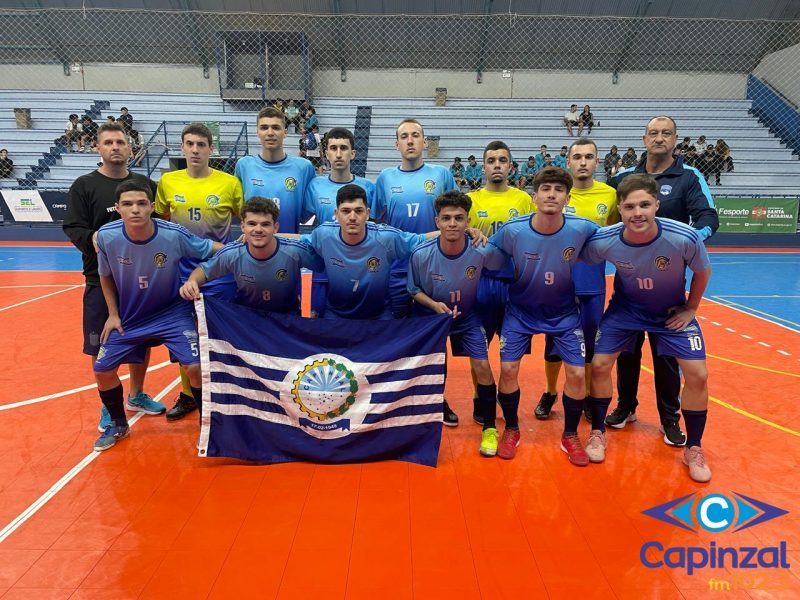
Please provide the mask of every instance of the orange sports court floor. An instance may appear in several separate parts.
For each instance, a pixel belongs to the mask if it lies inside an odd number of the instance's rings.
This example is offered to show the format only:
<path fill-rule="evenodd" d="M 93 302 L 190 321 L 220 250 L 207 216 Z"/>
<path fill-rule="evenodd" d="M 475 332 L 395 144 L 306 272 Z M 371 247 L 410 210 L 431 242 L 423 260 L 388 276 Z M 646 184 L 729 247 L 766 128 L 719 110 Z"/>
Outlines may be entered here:
<path fill-rule="evenodd" d="M 800 598 L 800 255 L 795 251 L 714 251 L 714 276 L 700 311 L 709 357 L 711 401 L 704 445 L 714 477 L 709 484 L 692 483 L 681 461 L 682 450 L 666 446 L 659 436 L 651 370 L 641 374 L 639 422 L 610 432 L 606 463 L 575 468 L 558 448 L 563 416 L 559 402 L 550 421 L 535 421 L 532 411 L 543 389 L 542 339 L 535 339 L 533 355 L 523 363 L 521 418 L 522 444 L 513 462 L 479 457 L 480 426 L 471 421 L 471 393 L 466 360 L 451 360 L 446 396 L 462 419 L 458 428 L 444 430 L 438 469 L 397 462 L 331 466 L 308 464 L 257 465 L 196 457 L 197 420 L 192 417 L 170 425 L 162 416 L 136 419 L 130 437 L 105 453 L 92 452 L 100 406 L 88 359 L 80 353 L 82 278 L 76 251 L 63 245 L 0 245 L 0 331 L 3 339 L 0 408 L 0 589 L 1 599 L 254 598 L 484 598 L 495 600 L 510 598 Z M 788 511 L 785 515 L 739 532 L 694 533 L 644 515 L 641 511 L 693 493 L 742 494 Z M 687 569 L 643 566 L 639 551 L 648 540 L 666 547 L 770 547 L 785 542 L 787 568 L 699 568 L 689 576 Z M 154 351 L 145 390 L 170 406 L 177 392 L 177 372 L 161 347 Z M 589 427 L 582 421 L 580 435 L 585 440 Z"/>

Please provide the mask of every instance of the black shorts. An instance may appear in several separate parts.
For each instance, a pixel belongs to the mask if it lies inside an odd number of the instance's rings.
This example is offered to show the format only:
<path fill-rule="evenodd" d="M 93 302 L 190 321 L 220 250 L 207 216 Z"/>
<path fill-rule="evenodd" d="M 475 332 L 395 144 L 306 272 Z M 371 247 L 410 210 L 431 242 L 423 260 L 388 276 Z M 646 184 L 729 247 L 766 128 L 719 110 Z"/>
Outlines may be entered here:
<path fill-rule="evenodd" d="M 92 356 L 97 356 L 100 346 L 100 337 L 108 317 L 108 310 L 102 290 L 99 286 L 87 284 L 83 296 L 83 334 L 84 340 L 83 349 L 83 353 Z"/>

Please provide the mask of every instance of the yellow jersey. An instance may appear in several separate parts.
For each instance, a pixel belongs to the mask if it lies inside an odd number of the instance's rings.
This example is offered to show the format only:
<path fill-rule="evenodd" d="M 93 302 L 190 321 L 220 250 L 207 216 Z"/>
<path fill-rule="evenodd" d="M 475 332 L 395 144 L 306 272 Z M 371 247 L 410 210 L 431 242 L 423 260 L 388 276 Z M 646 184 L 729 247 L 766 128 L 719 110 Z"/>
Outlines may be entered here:
<path fill-rule="evenodd" d="M 484 235 L 490 237 L 494 234 L 510 219 L 533 212 L 534 208 L 531 196 L 523 190 L 512 187 L 504 192 L 493 192 L 483 188 L 475 191 L 469 192 L 468 196 L 472 199 L 472 206 L 469 214 L 470 226 L 481 230 Z"/>
<path fill-rule="evenodd" d="M 607 184 L 594 180 L 592 187 L 585 189 L 572 188 L 570 192 L 570 203 L 565 207 L 564 212 L 590 220 L 601 227 L 606 226 L 610 214 L 616 211 L 616 190 Z"/>
<path fill-rule="evenodd" d="M 170 213 L 170 221 L 181 225 L 198 236 L 223 243 L 230 242 L 232 217 L 240 215 L 243 203 L 243 194 L 241 182 L 234 176 L 221 171 L 212 169 L 211 174 L 204 178 L 192 178 L 185 169 L 163 174 L 158 184 L 155 206 L 155 211 L 160 214 Z"/>

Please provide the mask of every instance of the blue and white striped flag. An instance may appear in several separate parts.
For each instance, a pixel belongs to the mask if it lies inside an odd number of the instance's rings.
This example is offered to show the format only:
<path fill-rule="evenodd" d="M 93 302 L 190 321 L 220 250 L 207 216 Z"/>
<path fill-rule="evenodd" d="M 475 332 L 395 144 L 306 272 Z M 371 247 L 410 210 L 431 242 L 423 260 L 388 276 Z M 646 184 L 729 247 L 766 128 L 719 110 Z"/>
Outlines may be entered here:
<path fill-rule="evenodd" d="M 203 377 L 203 418 L 199 448 L 201 456 L 223 456 L 263 462 L 306 461 L 336 463 L 394 459 L 436 466 L 441 436 L 446 342 L 451 319 L 446 315 L 387 321 L 306 319 L 290 315 L 268 314 L 206 296 L 195 303 L 198 317 Z"/>

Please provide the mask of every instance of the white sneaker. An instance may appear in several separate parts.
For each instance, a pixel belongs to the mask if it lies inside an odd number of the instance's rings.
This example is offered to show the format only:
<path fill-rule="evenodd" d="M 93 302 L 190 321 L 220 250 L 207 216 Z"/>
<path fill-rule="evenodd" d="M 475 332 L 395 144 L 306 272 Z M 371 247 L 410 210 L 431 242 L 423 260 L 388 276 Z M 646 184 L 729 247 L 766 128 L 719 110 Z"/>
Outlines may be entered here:
<path fill-rule="evenodd" d="M 698 446 L 693 446 L 684 450 L 683 463 L 688 466 L 691 479 L 698 482 L 708 482 L 711 478 L 711 472 L 705 460 L 702 448 Z"/>
<path fill-rule="evenodd" d="M 585 450 L 591 462 L 596 463 L 600 463 L 604 461 L 607 444 L 605 433 L 599 430 L 591 430 Z"/>

